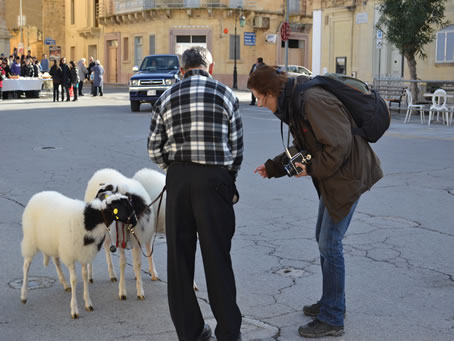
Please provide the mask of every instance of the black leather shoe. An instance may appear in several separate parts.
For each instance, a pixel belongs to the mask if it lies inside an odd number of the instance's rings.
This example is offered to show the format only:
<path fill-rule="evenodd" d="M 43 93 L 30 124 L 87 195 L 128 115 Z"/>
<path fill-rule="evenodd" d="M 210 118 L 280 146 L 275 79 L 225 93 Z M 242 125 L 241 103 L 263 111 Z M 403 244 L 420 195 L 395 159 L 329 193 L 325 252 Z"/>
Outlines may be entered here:
<path fill-rule="evenodd" d="M 197 341 L 207 341 L 211 338 L 212 334 L 212 331 L 209 325 L 207 324 L 205 324 L 203 328 L 202 333 L 200 335 L 197 339 Z"/>

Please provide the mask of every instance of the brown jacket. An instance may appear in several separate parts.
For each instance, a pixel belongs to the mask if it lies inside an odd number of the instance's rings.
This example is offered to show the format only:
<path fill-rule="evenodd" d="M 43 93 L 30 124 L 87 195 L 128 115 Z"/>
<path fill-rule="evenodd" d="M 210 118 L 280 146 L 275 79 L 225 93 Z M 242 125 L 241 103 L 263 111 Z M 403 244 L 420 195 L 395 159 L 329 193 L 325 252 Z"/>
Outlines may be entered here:
<path fill-rule="evenodd" d="M 359 136 L 352 135 L 351 129 L 356 126 L 351 115 L 340 101 L 331 93 L 319 87 L 311 87 L 302 94 L 302 101 L 294 98 L 293 115 L 299 119 L 295 125 L 290 119 L 290 125 L 295 147 L 299 150 L 307 150 L 312 156 L 312 162 L 309 171 L 318 193 L 323 199 L 330 216 L 336 223 L 347 215 L 355 201 L 359 199 L 360 195 L 371 188 L 383 175 L 378 158 L 366 140 Z M 269 177 L 279 177 L 286 174 L 282 167 L 282 163 L 288 163 L 284 154 L 280 154 L 272 160 L 268 160 L 265 165 Z M 288 103 L 282 99 L 285 94 L 285 89 L 280 98 L 279 112 L 288 110 Z M 304 107 L 302 116 L 298 103 Z M 282 118 L 282 112 L 277 116 Z"/>

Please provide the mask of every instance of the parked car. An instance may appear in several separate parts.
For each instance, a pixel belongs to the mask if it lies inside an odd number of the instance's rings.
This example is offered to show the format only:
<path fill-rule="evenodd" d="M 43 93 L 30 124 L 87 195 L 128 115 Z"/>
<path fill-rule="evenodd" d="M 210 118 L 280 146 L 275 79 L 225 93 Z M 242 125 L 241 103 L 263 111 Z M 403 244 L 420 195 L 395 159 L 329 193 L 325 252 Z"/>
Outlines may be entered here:
<path fill-rule="evenodd" d="M 136 72 L 130 79 L 129 84 L 130 106 L 132 112 L 139 112 L 141 103 L 149 103 L 153 104 L 161 95 L 164 92 L 180 79 L 180 67 L 178 55 L 168 54 L 161 54 L 159 55 L 152 55 L 145 57 L 140 66 L 140 68 L 136 66 L 133 67 L 133 71 Z"/>
<path fill-rule="evenodd" d="M 310 70 L 303 66 L 297 65 L 288 65 L 288 75 L 291 77 L 295 77 L 303 75 L 307 76 L 311 76 L 312 74 L 312 72 Z M 285 65 L 278 65 L 280 71 L 285 71 Z"/>

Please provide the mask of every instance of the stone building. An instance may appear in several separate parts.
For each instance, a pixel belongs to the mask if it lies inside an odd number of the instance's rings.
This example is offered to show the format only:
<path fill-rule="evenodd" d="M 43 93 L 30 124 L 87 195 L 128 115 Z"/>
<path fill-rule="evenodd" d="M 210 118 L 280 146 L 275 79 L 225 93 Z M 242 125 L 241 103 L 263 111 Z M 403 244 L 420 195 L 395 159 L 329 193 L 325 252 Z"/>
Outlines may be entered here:
<path fill-rule="evenodd" d="M 155 53 L 175 53 L 180 54 L 188 47 L 194 45 L 203 45 L 211 50 L 216 63 L 215 72 L 216 78 L 232 86 L 233 72 L 236 59 L 239 88 L 245 88 L 249 71 L 257 57 L 262 57 L 267 64 L 284 64 L 284 52 L 280 35 L 280 28 L 284 19 L 284 1 L 265 0 L 259 1 L 227 0 L 171 0 L 167 1 L 151 0 L 126 1 L 122 0 L 77 0 L 77 7 L 74 0 L 65 0 L 66 35 L 65 54 L 71 59 L 93 56 L 102 62 L 106 71 L 105 79 L 107 83 L 126 83 L 132 73 L 132 67 L 139 64 L 144 56 Z M 311 9 L 307 7 L 305 0 L 290 0 L 290 16 L 292 24 L 292 32 L 290 36 L 289 63 L 311 67 Z"/>

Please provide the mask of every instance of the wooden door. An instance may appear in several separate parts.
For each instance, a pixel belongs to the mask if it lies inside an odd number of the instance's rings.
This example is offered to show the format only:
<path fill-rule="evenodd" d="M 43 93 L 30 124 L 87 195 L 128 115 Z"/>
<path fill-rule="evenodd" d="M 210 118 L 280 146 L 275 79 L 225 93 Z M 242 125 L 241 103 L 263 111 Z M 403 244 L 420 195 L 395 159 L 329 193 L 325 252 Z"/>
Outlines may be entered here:
<path fill-rule="evenodd" d="M 109 46 L 108 54 L 109 58 L 108 65 L 109 65 L 108 76 L 108 83 L 117 83 L 117 46 Z"/>

